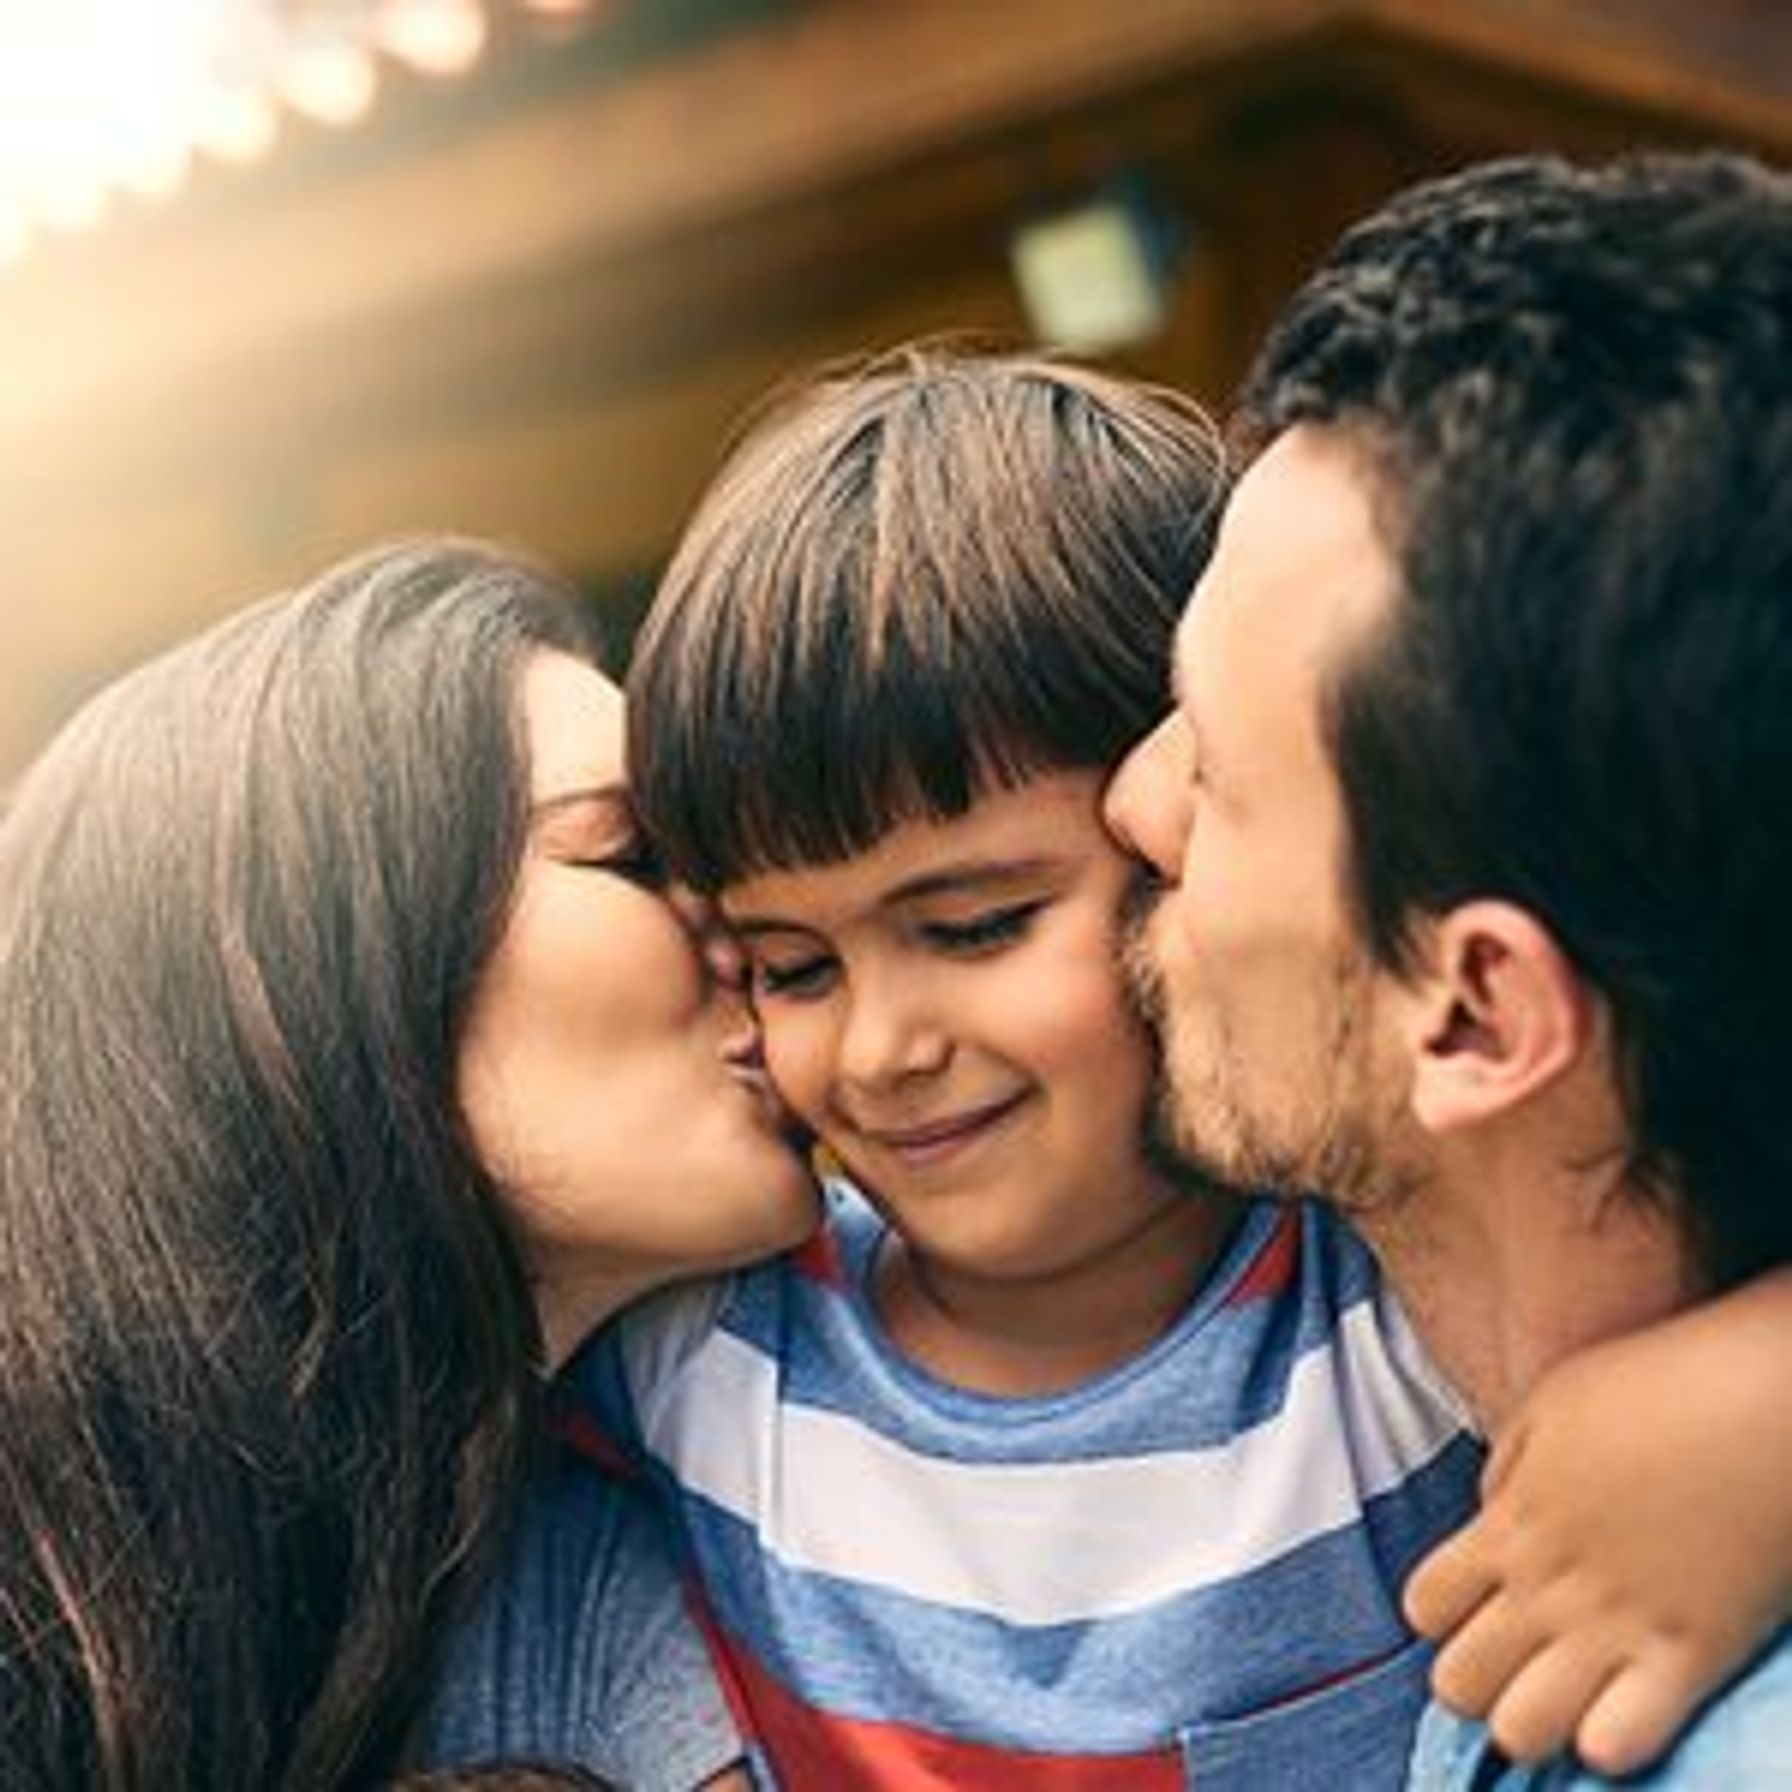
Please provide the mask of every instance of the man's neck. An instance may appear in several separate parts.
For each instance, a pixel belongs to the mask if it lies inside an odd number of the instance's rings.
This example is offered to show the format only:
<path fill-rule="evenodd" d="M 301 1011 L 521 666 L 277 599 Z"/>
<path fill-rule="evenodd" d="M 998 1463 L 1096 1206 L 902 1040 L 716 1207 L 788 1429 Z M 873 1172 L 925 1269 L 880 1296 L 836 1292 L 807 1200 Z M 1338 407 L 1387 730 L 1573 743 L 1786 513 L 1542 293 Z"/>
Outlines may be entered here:
<path fill-rule="evenodd" d="M 1383 1211 L 1357 1216 L 1357 1222 L 1432 1355 L 1490 1434 L 1500 1426 L 1534 1383 L 1555 1364 L 1585 1346 L 1668 1316 L 1700 1292 L 1690 1256 L 1665 1206 L 1627 1181 L 1615 1155 L 1593 1162 L 1555 1142 L 1517 1128 L 1442 1140 L 1425 1187 Z"/>

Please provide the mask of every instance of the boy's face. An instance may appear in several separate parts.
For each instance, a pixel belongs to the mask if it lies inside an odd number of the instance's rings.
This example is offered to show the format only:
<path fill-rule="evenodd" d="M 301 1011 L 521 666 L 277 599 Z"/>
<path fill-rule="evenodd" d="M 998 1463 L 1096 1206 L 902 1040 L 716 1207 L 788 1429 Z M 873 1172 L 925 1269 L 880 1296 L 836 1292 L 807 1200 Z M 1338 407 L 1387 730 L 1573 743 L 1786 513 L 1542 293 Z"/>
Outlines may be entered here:
<path fill-rule="evenodd" d="M 1146 1035 L 1129 1010 L 1115 956 L 1119 912 L 1130 867 L 1105 834 L 1099 817 L 1100 773 L 1045 773 L 1018 789 L 992 791 L 959 819 L 901 823 L 863 855 L 835 864 L 766 872 L 725 889 L 720 906 L 746 951 L 770 1072 L 786 1102 L 839 1158 L 924 1259 L 993 1278 L 1060 1272 L 1113 1247 L 1181 1197 L 1144 1165 L 1139 1142 L 1154 1066 Z"/>

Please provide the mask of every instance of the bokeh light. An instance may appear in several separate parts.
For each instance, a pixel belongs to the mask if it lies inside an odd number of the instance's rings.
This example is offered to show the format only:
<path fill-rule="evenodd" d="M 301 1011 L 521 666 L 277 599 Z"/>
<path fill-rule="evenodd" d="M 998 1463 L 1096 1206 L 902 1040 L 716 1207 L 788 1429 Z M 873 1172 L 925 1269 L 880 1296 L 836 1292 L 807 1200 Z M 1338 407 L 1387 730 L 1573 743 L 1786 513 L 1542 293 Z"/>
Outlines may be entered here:
<path fill-rule="evenodd" d="M 179 192 L 198 156 L 239 164 L 265 156 L 279 139 L 282 111 L 328 129 L 350 126 L 367 116 L 378 102 L 383 58 L 424 79 L 449 78 L 472 70 L 484 54 L 493 29 L 481 0 L 135 0 L 55 0 L 51 3 L 0 7 L 0 268 L 20 259 L 44 235 L 87 228 L 102 220 L 120 193 L 158 201 Z M 541 7 L 523 0 L 524 17 L 584 13 L 586 0 L 555 0 Z"/>

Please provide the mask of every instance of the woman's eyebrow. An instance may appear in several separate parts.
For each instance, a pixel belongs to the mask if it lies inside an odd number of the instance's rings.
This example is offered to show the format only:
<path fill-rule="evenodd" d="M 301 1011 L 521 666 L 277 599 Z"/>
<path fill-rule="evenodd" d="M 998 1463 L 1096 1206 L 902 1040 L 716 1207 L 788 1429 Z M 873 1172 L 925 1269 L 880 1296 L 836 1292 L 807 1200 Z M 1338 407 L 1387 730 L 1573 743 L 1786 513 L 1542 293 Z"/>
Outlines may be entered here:
<path fill-rule="evenodd" d="M 628 802 L 627 786 L 617 780 L 600 785 L 582 786 L 549 795 L 531 803 L 529 813 L 531 820 L 550 819 L 570 809 L 589 804 L 626 807 Z"/>

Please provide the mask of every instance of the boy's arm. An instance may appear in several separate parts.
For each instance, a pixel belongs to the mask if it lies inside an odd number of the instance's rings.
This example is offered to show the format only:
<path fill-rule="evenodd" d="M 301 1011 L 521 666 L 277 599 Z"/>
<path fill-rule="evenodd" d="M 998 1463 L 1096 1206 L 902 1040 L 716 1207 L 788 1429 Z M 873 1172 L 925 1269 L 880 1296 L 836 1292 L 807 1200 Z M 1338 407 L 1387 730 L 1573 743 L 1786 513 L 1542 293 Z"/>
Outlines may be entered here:
<path fill-rule="evenodd" d="M 1424 1561 L 1406 1588 L 1407 1614 L 1420 1630 L 1443 1641 L 1432 1679 L 1439 1698 L 1461 1712 L 1488 1718 L 1495 1741 L 1513 1759 L 1535 1759 L 1574 1744 L 1585 1763 L 1608 1775 L 1634 1770 L 1661 1752 L 1695 1710 L 1792 1612 L 1792 1270 L 1781 1270 L 1664 1323 L 1581 1352 L 1545 1377 L 1498 1440 L 1484 1478 L 1482 1514 Z"/>

